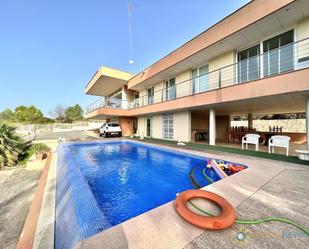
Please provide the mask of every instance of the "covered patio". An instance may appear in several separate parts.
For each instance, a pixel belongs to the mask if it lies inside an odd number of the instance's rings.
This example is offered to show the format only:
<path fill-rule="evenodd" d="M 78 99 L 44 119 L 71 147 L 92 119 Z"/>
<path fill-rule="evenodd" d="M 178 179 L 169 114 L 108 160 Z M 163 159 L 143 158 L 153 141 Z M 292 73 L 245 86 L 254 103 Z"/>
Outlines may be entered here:
<path fill-rule="evenodd" d="M 191 141 L 197 143 L 237 148 L 241 148 L 241 140 L 244 135 L 253 133 L 260 135 L 259 151 L 268 152 L 268 140 L 274 135 L 281 135 L 290 137 L 290 143 L 289 154 L 292 156 L 298 156 L 297 150 L 303 150 L 307 149 L 308 122 L 309 118 L 308 110 L 309 102 L 306 93 L 292 93 L 288 94 L 276 95 L 246 100 L 228 102 L 209 107 L 201 107 L 191 110 Z M 285 119 L 279 124 L 270 120 L 257 120 L 264 115 L 274 115 L 277 114 L 301 114 L 305 117 L 297 123 L 297 119 Z M 285 154 L 286 150 L 283 148 L 276 148 L 274 153 Z M 238 123 L 233 117 L 238 116 L 244 117 Z M 254 150 L 254 146 L 249 146 L 249 150 Z"/>

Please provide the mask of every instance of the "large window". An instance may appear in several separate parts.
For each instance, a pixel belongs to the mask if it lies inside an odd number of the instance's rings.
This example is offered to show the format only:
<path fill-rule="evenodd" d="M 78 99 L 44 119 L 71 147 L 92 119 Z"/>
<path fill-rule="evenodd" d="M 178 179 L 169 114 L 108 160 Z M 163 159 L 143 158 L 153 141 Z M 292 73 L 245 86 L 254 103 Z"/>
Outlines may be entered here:
<path fill-rule="evenodd" d="M 294 31 L 292 30 L 272 38 L 263 42 L 263 49 L 264 55 L 263 59 L 264 67 L 264 76 L 268 76 L 272 75 L 291 70 L 294 68 L 294 51 L 293 47 L 294 35 Z"/>
<path fill-rule="evenodd" d="M 260 50 L 260 45 L 257 45 L 241 51 L 237 53 L 238 67 L 238 82 L 240 83 L 249 81 L 257 79 L 260 77 L 260 56 L 259 58 Z"/>
<path fill-rule="evenodd" d="M 152 87 L 148 89 L 147 90 L 148 104 L 153 104 L 154 102 L 154 87 Z"/>
<path fill-rule="evenodd" d="M 176 97 L 176 93 L 175 78 L 173 78 L 165 82 L 165 87 L 166 100 L 168 100 L 175 99 Z"/>
<path fill-rule="evenodd" d="M 173 139 L 174 128 L 173 115 L 174 114 L 163 114 L 162 117 L 162 123 L 163 121 L 162 128 L 162 135 L 163 139 Z"/>
<path fill-rule="evenodd" d="M 208 90 L 209 89 L 208 78 L 208 65 L 205 65 L 205 66 L 194 69 L 193 68 L 191 74 L 192 78 L 192 92 L 195 93 L 203 92 Z"/>

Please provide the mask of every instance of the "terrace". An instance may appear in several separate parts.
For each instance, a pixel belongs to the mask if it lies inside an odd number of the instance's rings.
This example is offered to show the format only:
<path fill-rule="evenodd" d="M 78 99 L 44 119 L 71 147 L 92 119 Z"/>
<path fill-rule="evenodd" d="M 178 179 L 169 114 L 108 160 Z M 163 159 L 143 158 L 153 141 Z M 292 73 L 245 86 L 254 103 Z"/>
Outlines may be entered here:
<path fill-rule="evenodd" d="M 285 45 L 273 50 L 266 52 L 260 54 L 241 61 L 195 77 L 177 83 L 173 82 L 170 87 L 166 87 L 139 97 L 131 101 L 121 98 L 117 98 L 103 97 L 91 104 L 87 109 L 87 117 L 96 116 L 95 111 L 101 109 L 104 114 L 103 109 L 115 109 L 115 116 L 119 113 L 116 111 L 120 109 L 128 111 L 122 113 L 126 116 L 135 115 L 139 115 L 144 113 L 164 110 L 168 111 L 171 103 L 174 109 L 178 106 L 176 101 L 188 97 L 194 97 L 198 100 L 200 96 L 206 96 L 205 93 L 221 94 L 221 103 L 226 101 L 237 100 L 241 100 L 241 98 L 236 96 L 232 99 L 225 99 L 222 91 L 237 92 L 236 86 L 245 85 L 250 91 L 250 83 L 257 82 L 262 86 L 263 82 L 271 83 L 273 90 L 272 95 L 285 93 L 289 89 L 285 89 L 278 76 L 288 74 L 294 84 L 294 88 L 289 92 L 303 90 L 300 82 L 298 85 L 296 81 L 301 81 L 303 75 L 308 73 L 307 69 L 309 66 L 309 37 L 302 40 Z M 179 106 L 179 108 L 191 108 L 215 104 L 213 102 L 206 101 L 192 101 L 197 103 L 186 106 Z M 162 103 L 170 102 L 159 109 L 150 110 L 149 108 L 142 108 Z M 269 95 L 271 93 L 262 93 L 260 97 Z"/>

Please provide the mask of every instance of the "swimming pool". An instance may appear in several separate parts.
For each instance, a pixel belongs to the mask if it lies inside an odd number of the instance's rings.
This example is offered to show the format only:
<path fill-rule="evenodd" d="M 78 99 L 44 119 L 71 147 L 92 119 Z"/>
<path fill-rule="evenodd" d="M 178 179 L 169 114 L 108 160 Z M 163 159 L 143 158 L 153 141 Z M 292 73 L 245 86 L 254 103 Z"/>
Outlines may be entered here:
<path fill-rule="evenodd" d="M 211 167 L 205 171 L 209 179 L 205 179 L 201 173 L 207 164 L 208 158 L 136 142 L 125 140 L 111 141 L 84 143 L 63 144 L 59 147 L 58 152 L 56 203 L 56 248 L 70 248 L 78 241 L 86 238 L 175 199 L 176 194 L 185 190 L 194 188 L 194 180 L 201 187 L 222 179 Z"/>

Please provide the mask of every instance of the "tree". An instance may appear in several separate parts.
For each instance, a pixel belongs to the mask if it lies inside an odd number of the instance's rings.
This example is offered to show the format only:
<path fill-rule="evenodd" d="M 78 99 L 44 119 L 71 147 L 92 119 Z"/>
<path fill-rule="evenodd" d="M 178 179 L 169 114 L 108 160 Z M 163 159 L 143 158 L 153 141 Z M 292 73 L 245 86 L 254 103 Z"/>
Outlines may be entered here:
<path fill-rule="evenodd" d="M 14 166 L 17 164 L 19 157 L 24 150 L 24 147 L 20 140 L 20 139 L 15 133 L 15 128 L 8 125 L 4 122 L 1 122 L 0 125 L 0 170 L 4 166 Z"/>
<path fill-rule="evenodd" d="M 67 122 L 71 122 L 83 120 L 83 110 L 79 104 L 74 105 L 76 106 L 71 106 L 66 109 L 65 114 L 65 118 Z"/>
<path fill-rule="evenodd" d="M 65 116 L 66 108 L 64 106 L 60 105 L 56 105 L 55 109 L 49 112 L 52 117 L 57 121 L 60 122 L 64 122 L 65 120 Z"/>
<path fill-rule="evenodd" d="M 33 105 L 28 107 L 23 105 L 16 107 L 15 110 L 14 118 L 16 122 L 25 123 L 41 123 L 41 122 L 43 118 L 44 117 L 42 112 L 34 106 Z"/>
<path fill-rule="evenodd" d="M 4 110 L 5 111 L 0 112 L 0 120 L 5 121 L 13 121 L 14 119 L 14 112 L 10 109 L 8 108 Z"/>

